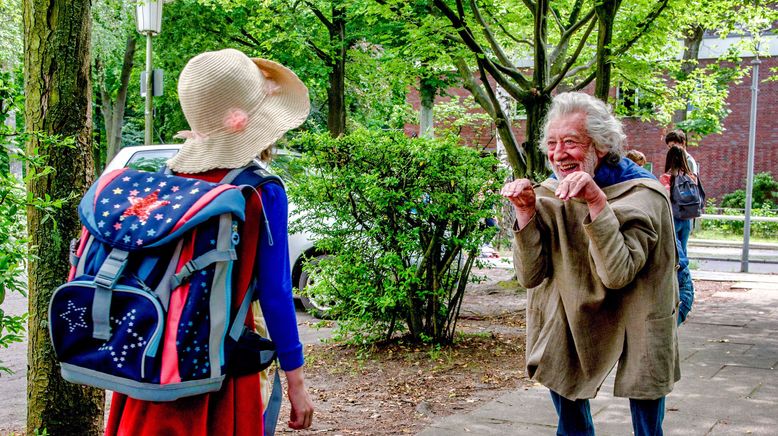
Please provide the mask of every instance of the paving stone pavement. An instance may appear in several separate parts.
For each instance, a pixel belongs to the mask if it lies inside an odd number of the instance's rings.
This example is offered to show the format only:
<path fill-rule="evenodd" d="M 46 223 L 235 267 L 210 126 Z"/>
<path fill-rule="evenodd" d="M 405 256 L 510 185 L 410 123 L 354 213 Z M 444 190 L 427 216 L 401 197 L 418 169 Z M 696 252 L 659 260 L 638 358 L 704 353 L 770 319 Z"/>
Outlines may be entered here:
<path fill-rule="evenodd" d="M 712 274 L 701 271 L 693 271 L 694 279 L 735 281 L 742 291 L 718 292 L 712 300 L 696 304 L 688 321 L 679 328 L 679 335 L 682 378 L 667 398 L 664 435 L 703 436 L 726 435 L 778 435 L 778 295 L 778 275 Z M 538 386 L 507 393 L 469 413 L 445 417 L 421 432 L 419 436 L 494 435 L 555 435 L 557 418 L 547 388 Z M 597 398 L 590 403 L 597 434 L 603 436 L 632 434 L 628 399 L 613 397 L 614 370 L 604 383 Z"/>

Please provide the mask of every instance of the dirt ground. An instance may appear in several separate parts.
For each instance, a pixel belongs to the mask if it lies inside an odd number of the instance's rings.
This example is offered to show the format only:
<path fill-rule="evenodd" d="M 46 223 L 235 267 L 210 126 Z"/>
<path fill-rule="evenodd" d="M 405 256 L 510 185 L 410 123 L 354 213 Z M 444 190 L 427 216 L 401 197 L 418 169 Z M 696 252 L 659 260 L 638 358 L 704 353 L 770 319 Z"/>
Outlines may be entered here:
<path fill-rule="evenodd" d="M 524 308 L 525 294 L 511 278 L 511 271 L 502 269 L 488 270 L 488 280 L 479 284 L 469 284 L 457 329 L 459 335 L 455 345 L 448 347 L 415 346 L 399 341 L 367 352 L 341 345 L 325 344 L 306 347 L 306 380 L 316 408 L 313 427 L 297 434 L 330 434 L 337 435 L 366 434 L 415 434 L 438 417 L 474 409 L 508 389 L 516 389 L 528 383 L 524 374 Z M 291 432 L 285 424 L 289 413 L 285 403 L 276 432 Z M 476 271 L 481 276 L 487 271 Z"/>
<path fill-rule="evenodd" d="M 351 347 L 329 344 L 307 346 L 306 379 L 316 407 L 313 427 L 297 434 L 367 435 L 414 434 L 443 416 L 470 411 L 510 390 L 521 389 L 533 385 L 524 372 L 525 294 L 511 277 L 510 269 L 477 270 L 476 274 L 488 275 L 488 281 L 468 286 L 458 330 L 461 334 L 455 345 L 438 349 L 430 347 L 418 347 L 399 342 L 365 353 Z M 712 299 L 717 291 L 730 291 L 730 283 L 696 281 L 696 303 Z M 291 432 L 285 423 L 290 411 L 285 403 L 277 429 L 278 433 Z"/>

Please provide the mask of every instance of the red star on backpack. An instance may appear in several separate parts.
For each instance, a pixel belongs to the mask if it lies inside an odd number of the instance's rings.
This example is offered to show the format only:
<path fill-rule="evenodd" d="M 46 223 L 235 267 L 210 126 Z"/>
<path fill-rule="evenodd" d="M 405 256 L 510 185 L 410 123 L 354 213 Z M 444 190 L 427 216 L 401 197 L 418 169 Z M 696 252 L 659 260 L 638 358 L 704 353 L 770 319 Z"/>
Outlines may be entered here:
<path fill-rule="evenodd" d="M 137 216 L 141 224 L 145 224 L 148 219 L 150 214 L 153 210 L 171 203 L 166 200 L 158 200 L 159 189 L 142 198 L 131 196 L 127 198 L 132 205 L 122 214 L 122 218 L 133 216 Z"/>

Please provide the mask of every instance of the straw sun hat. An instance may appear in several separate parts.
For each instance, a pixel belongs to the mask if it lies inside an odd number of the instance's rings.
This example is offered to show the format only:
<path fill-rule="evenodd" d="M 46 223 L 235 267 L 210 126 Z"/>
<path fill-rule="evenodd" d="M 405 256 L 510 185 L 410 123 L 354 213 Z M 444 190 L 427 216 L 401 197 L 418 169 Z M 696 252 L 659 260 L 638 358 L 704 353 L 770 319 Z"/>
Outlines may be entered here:
<path fill-rule="evenodd" d="M 264 59 L 251 59 L 238 50 L 226 49 L 218 51 L 202 53 L 191 59 L 180 74 L 178 85 L 179 98 L 183 112 L 192 130 L 178 133 L 177 137 L 186 139 L 179 153 L 168 161 L 169 168 L 180 173 L 197 173 L 216 168 L 237 168 L 245 165 L 274 143 L 289 130 L 302 124 L 308 116 L 310 105 L 307 88 L 293 72 L 280 64 Z"/>

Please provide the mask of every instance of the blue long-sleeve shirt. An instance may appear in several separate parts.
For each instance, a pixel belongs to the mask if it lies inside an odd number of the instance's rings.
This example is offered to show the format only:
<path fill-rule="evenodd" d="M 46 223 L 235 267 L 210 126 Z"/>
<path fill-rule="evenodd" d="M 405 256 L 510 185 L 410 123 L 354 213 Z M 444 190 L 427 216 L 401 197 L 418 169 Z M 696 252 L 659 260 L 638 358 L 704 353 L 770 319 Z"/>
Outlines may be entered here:
<path fill-rule="evenodd" d="M 296 369 L 304 364 L 303 348 L 299 338 L 295 308 L 292 294 L 291 271 L 288 253 L 288 199 L 283 187 L 275 183 L 267 183 L 261 189 L 264 212 L 269 224 L 271 238 L 269 238 L 264 221 L 260 227 L 260 237 L 257 264 L 257 284 L 256 291 L 271 339 L 275 342 L 281 367 L 285 371 Z"/>

